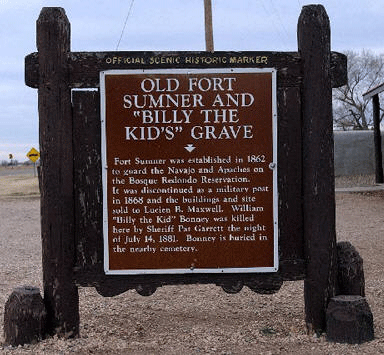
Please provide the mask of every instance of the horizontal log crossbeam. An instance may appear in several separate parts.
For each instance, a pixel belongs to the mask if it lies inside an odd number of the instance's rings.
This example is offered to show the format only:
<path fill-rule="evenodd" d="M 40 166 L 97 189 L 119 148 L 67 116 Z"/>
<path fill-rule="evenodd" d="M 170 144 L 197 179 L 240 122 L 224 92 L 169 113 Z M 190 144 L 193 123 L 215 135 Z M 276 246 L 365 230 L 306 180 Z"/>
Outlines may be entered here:
<path fill-rule="evenodd" d="M 218 67 L 276 67 L 279 87 L 296 87 L 301 85 L 302 79 L 301 58 L 297 52 L 216 52 L 212 53 L 200 52 L 71 52 L 68 56 L 69 79 L 68 86 L 72 88 L 99 88 L 99 71 L 111 69 L 150 69 L 154 67 L 171 68 L 183 68 L 187 67 L 194 68 L 209 67 L 213 68 Z M 336 52 L 331 52 L 331 80 L 333 89 L 347 84 L 346 55 Z M 38 88 L 39 82 L 39 75 L 38 52 L 28 54 L 25 59 L 25 84 L 32 88 Z"/>

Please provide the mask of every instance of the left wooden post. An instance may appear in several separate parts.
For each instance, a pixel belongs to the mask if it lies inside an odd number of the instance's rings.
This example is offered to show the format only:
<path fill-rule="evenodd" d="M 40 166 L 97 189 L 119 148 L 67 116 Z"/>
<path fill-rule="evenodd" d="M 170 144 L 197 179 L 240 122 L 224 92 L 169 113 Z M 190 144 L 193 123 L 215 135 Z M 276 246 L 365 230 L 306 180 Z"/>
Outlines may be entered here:
<path fill-rule="evenodd" d="M 39 135 L 41 155 L 41 219 L 44 301 L 47 312 L 47 333 L 66 337 L 78 336 L 79 331 L 79 306 L 78 291 L 73 281 L 73 270 L 75 259 L 74 234 L 73 162 L 71 91 L 69 85 L 69 77 L 68 60 L 70 52 L 70 25 L 63 8 L 43 8 L 37 21 L 37 40 L 39 71 L 38 98 L 39 120 Z"/>

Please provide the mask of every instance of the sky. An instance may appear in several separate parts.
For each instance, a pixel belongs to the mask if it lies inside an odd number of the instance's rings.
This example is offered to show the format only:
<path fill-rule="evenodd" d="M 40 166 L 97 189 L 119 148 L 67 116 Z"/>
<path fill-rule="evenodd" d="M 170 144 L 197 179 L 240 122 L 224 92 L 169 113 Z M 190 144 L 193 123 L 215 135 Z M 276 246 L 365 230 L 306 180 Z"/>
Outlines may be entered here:
<path fill-rule="evenodd" d="M 38 131 L 37 90 L 24 86 L 24 57 L 30 53 L 36 52 L 36 22 L 42 7 L 63 7 L 71 24 L 71 51 L 139 51 L 143 50 L 164 51 L 205 51 L 204 22 L 204 0 L 198 0 L 91 0 L 0 0 L 0 22 L 2 26 L 0 37 L 0 161 L 9 160 L 9 154 L 13 154 L 14 158 L 21 162 L 27 160 L 26 154 L 33 147 L 39 150 Z M 297 23 L 302 7 L 312 3 L 302 0 L 212 0 L 214 45 L 216 51 L 297 51 Z M 329 0 L 320 2 L 325 8 L 331 21 L 331 49 L 340 52 L 351 50 L 357 51 L 370 50 L 376 53 L 384 53 L 384 42 L 382 38 L 384 31 L 384 9 L 383 2 L 379 0 Z"/>

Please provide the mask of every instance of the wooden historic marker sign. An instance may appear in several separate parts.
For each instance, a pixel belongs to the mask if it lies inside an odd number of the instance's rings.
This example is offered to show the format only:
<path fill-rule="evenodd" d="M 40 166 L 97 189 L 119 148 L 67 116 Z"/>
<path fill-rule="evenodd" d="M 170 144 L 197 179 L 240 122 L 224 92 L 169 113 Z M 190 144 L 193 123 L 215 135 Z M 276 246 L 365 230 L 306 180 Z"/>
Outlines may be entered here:
<path fill-rule="evenodd" d="M 273 272 L 278 270 L 277 154 L 276 71 L 270 68 L 262 69 L 257 68 L 217 69 L 198 69 L 109 70 L 101 72 L 101 94 L 103 186 L 104 269 L 107 274 Z"/>
<path fill-rule="evenodd" d="M 47 333 L 76 337 L 79 332 L 79 299 L 77 286 L 93 286 L 101 295 L 110 297 L 134 288 L 142 295 L 150 295 L 159 287 L 166 285 L 209 283 L 221 286 L 226 293 L 237 293 L 245 286 L 258 293 L 277 292 L 284 281 L 304 279 L 306 321 L 309 331 L 321 333 L 325 330 L 326 308 L 337 287 L 337 259 L 334 211 L 332 88 L 347 84 L 346 56 L 330 51 L 329 20 L 324 8 L 318 4 L 303 7 L 298 23 L 298 52 L 72 52 L 70 46 L 70 24 L 62 8 L 43 8 L 37 22 L 37 52 L 29 54 L 25 61 L 25 84 L 39 90 L 41 221 L 44 293 L 47 315 Z"/>

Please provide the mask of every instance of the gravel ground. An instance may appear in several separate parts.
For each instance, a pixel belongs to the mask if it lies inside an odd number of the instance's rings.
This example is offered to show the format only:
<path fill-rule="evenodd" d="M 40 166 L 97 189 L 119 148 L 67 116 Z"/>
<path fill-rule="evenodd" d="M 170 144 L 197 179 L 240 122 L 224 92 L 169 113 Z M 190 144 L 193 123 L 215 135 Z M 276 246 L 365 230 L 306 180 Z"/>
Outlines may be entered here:
<path fill-rule="evenodd" d="M 285 282 L 280 291 L 273 295 L 259 295 L 245 288 L 239 294 L 229 295 L 214 285 L 172 286 L 160 288 L 151 297 L 142 297 L 133 290 L 112 298 L 102 298 L 93 288 L 79 288 L 80 298 L 81 334 L 79 338 L 66 340 L 55 337 L 44 340 L 37 344 L 21 346 L 16 348 L 0 345 L 0 354 L 202 354 L 384 354 L 384 274 L 383 241 L 384 229 L 383 216 L 384 204 L 384 191 L 359 193 L 336 193 L 338 241 L 348 240 L 357 248 L 364 260 L 367 299 L 373 313 L 375 326 L 375 340 L 361 345 L 352 345 L 328 343 L 323 335 L 319 337 L 306 335 L 303 293 L 303 281 Z M 4 304 L 14 288 L 23 285 L 33 285 L 42 289 L 41 252 L 39 214 L 39 200 L 35 198 L 5 198 L 0 196 L 0 262 L 2 271 L 0 275 L 0 317 L 3 318 Z"/>
<path fill-rule="evenodd" d="M 375 175 L 358 175 L 354 176 L 340 176 L 335 178 L 335 187 L 338 188 L 354 187 L 363 186 L 361 187 L 370 186 L 374 186 L 375 184 Z"/>

